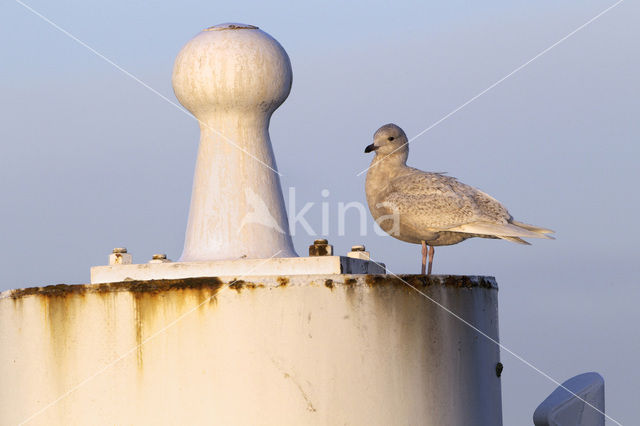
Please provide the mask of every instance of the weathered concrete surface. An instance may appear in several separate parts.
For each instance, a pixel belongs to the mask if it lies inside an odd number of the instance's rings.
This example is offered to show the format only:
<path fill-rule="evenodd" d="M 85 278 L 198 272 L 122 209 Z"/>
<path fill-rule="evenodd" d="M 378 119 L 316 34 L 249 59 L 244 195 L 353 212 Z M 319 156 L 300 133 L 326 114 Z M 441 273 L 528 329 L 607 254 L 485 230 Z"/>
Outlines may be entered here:
<path fill-rule="evenodd" d="M 500 380 L 494 371 L 499 359 L 498 347 L 401 281 L 388 275 L 328 275 L 322 276 L 221 277 L 48 287 L 8 291 L 0 294 L 0 424 L 60 425 L 97 424 L 344 425 L 501 425 Z M 497 288 L 493 278 L 444 276 L 401 276 L 404 280 L 498 340 Z"/>
<path fill-rule="evenodd" d="M 277 275 L 360 274 L 382 274 L 386 272 L 384 265 L 371 261 L 343 256 L 317 256 L 313 257 L 301 257 L 258 259 L 241 259 L 222 261 L 176 262 L 118 265 L 96 266 L 91 268 L 91 283 L 106 283 L 118 281 L 133 280 L 176 279 L 196 277 L 229 276 L 237 276 L 249 273 L 255 276 Z"/>

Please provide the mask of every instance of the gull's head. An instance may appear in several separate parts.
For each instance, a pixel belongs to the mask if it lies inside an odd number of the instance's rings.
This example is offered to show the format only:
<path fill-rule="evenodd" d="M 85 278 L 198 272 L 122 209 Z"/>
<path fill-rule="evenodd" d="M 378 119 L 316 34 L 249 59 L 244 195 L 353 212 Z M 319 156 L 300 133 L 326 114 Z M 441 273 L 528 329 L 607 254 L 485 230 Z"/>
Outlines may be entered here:
<path fill-rule="evenodd" d="M 367 146 L 364 152 L 367 153 L 375 151 L 377 155 L 387 156 L 396 153 L 406 156 L 408 153 L 408 140 L 404 131 L 398 126 L 394 124 L 386 124 L 378 129 L 373 136 L 373 143 Z"/>

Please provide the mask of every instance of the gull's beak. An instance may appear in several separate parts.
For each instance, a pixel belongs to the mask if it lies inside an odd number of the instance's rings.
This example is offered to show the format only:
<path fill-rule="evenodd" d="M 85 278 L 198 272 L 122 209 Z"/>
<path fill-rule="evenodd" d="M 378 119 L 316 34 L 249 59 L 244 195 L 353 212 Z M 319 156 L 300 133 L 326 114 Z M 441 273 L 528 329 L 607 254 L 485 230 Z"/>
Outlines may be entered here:
<path fill-rule="evenodd" d="M 378 148 L 380 148 L 373 143 L 366 147 L 364 151 L 365 153 L 369 153 L 369 152 L 377 150 Z"/>

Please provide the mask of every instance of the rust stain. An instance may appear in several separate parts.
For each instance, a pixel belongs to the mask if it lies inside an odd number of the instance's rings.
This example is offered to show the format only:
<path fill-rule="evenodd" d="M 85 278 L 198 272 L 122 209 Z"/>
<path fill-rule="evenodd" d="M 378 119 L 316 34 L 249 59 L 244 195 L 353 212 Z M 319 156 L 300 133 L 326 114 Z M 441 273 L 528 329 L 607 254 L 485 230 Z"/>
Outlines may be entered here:
<path fill-rule="evenodd" d="M 132 298 L 134 307 L 134 321 L 136 345 L 136 356 L 139 378 L 142 371 L 143 365 L 143 349 L 142 351 L 143 339 L 144 325 L 146 321 L 143 318 L 143 313 L 142 300 L 144 293 L 137 292 L 132 294 Z"/>
<path fill-rule="evenodd" d="M 334 285 L 334 284 L 332 279 L 326 279 L 325 282 L 325 286 L 330 289 L 333 289 Z"/>
<path fill-rule="evenodd" d="M 83 300 L 86 294 L 96 294 L 100 296 L 112 296 L 119 292 L 130 292 L 133 301 L 136 350 L 139 370 L 141 372 L 143 356 L 143 346 L 149 334 L 152 321 L 158 310 L 165 308 L 168 302 L 181 304 L 187 297 L 170 297 L 176 292 L 187 293 L 196 297 L 198 307 L 209 299 L 214 304 L 217 293 L 224 283 L 218 277 L 205 277 L 169 280 L 132 281 L 91 285 L 72 285 L 60 284 L 43 287 L 36 287 L 11 291 L 8 296 L 15 303 L 28 296 L 37 295 L 42 307 L 43 317 L 47 327 L 51 344 L 51 364 L 61 367 L 53 369 L 61 375 L 57 380 L 60 391 L 64 390 L 66 378 L 64 372 L 67 367 L 60 365 L 60 360 L 68 360 L 70 347 L 73 343 L 73 330 L 68 329 L 74 322 L 75 307 L 83 305 Z M 182 312 L 184 309 L 181 305 L 176 307 L 178 312 Z M 109 298 L 105 303 L 113 303 Z"/>
<path fill-rule="evenodd" d="M 203 289 L 216 292 L 225 284 L 217 277 L 198 277 L 194 278 L 151 280 L 142 281 L 134 280 L 110 283 L 89 285 L 83 284 L 72 285 L 62 284 L 53 285 L 42 287 L 33 287 L 22 289 L 11 290 L 9 294 L 9 298 L 16 299 L 32 295 L 57 296 L 66 296 L 72 294 L 79 295 L 89 293 L 106 293 L 122 291 L 127 291 L 139 293 L 155 293 L 164 292 L 170 290 Z"/>
<path fill-rule="evenodd" d="M 357 284 L 357 279 L 353 278 L 346 278 L 344 282 L 346 284 L 344 285 L 349 285 L 349 286 Z"/>
<path fill-rule="evenodd" d="M 404 286 L 408 288 L 407 283 L 417 288 L 423 288 L 431 286 L 439 286 L 459 288 L 481 288 L 497 290 L 497 285 L 494 277 L 484 276 L 445 275 L 430 276 L 410 274 L 396 275 L 365 275 L 365 282 L 369 287 L 384 286 Z"/>
<path fill-rule="evenodd" d="M 64 297 L 68 294 L 76 294 L 85 292 L 78 287 L 82 287 L 85 285 L 77 285 L 77 286 L 62 284 L 57 284 L 44 287 L 33 287 L 22 289 L 11 290 L 9 296 L 13 299 L 18 299 L 23 297 L 37 294 L 47 296 L 60 296 Z"/>
<path fill-rule="evenodd" d="M 443 277 L 444 285 L 449 287 L 466 288 L 473 288 L 477 287 L 490 289 L 491 288 L 497 288 L 494 277 L 481 277 L 459 276 L 453 276 L 449 275 Z"/>
<path fill-rule="evenodd" d="M 229 288 L 236 290 L 239 294 L 240 293 L 246 281 L 234 279 L 229 285 Z"/>
<path fill-rule="evenodd" d="M 154 320 L 159 310 L 167 310 L 169 304 L 174 304 L 179 316 L 185 309 L 188 296 L 193 296 L 196 300 L 196 307 L 202 307 L 207 300 L 217 302 L 216 296 L 223 283 L 217 278 L 207 284 L 208 277 L 188 283 L 184 281 L 192 279 L 176 280 L 166 280 L 175 282 L 159 285 L 148 281 L 139 283 L 130 289 L 134 306 L 134 320 L 138 373 L 142 374 L 144 356 L 143 347 L 149 337 L 152 333 Z M 190 303 L 189 308 L 194 308 Z"/>
<path fill-rule="evenodd" d="M 209 289 L 205 288 L 198 288 L 194 289 L 190 289 L 188 292 L 188 295 L 196 299 L 196 306 L 201 306 L 205 304 L 203 303 L 209 301 L 209 304 L 217 302 L 216 293 L 212 293 Z M 186 309 L 194 308 L 192 304 L 187 304 L 188 300 L 189 302 L 191 298 L 186 295 L 179 297 L 172 297 L 171 300 L 176 306 L 176 311 L 181 312 Z"/>
<path fill-rule="evenodd" d="M 371 287 L 380 285 L 390 282 L 385 278 L 389 276 L 383 275 L 366 275 L 365 278 L 365 283 L 369 286 Z"/>
<path fill-rule="evenodd" d="M 80 302 L 77 297 L 70 296 L 65 294 L 55 294 L 39 299 L 42 309 L 45 326 L 49 332 L 49 340 L 51 349 L 50 356 L 51 365 L 56 367 L 52 369 L 56 377 L 55 383 L 59 391 L 63 391 L 67 385 L 68 375 L 66 372 L 74 366 L 66 365 L 70 362 L 69 355 L 70 347 L 74 344 L 72 332 L 68 327 L 73 323 L 72 319 L 76 304 Z"/>
<path fill-rule="evenodd" d="M 278 281 L 280 287 L 287 286 L 290 282 L 289 278 L 288 277 L 280 276 L 278 277 L 277 278 L 277 283 Z"/>
<path fill-rule="evenodd" d="M 349 302 L 353 305 L 357 303 L 356 291 L 358 280 L 354 278 L 345 278 L 344 283 L 344 284 L 346 288 L 346 295 Z"/>
<path fill-rule="evenodd" d="M 71 294 L 79 295 L 89 293 L 107 293 L 121 291 L 127 291 L 139 293 L 153 293 L 164 292 L 168 290 L 199 290 L 216 292 L 225 284 L 217 277 L 196 277 L 198 278 L 170 279 L 140 281 L 134 280 L 111 283 L 87 285 L 83 284 L 75 285 L 59 284 L 42 287 L 33 287 L 21 289 L 10 290 L 8 296 L 14 300 L 32 295 L 57 296 L 65 297 Z M 384 285 L 406 285 L 402 280 L 418 287 L 426 287 L 436 285 L 460 288 L 476 288 L 497 289 L 495 278 L 490 276 L 436 275 L 431 276 L 404 274 L 399 276 L 389 275 L 363 275 L 365 283 L 370 287 Z M 242 280 L 235 280 L 230 283 L 229 287 L 238 291 L 244 288 L 254 289 L 264 287 L 264 284 L 246 282 Z M 347 276 L 343 282 L 347 285 L 358 284 L 358 279 Z M 281 276 L 277 278 L 279 285 L 284 286 L 289 284 L 289 278 Z M 330 288 L 334 285 L 333 280 L 325 280 L 325 285 Z"/>
<path fill-rule="evenodd" d="M 247 288 L 248 289 L 253 290 L 257 288 L 263 288 L 264 286 L 263 284 L 259 283 L 258 284 L 251 282 L 246 282 L 248 281 L 234 279 L 230 282 L 229 287 L 230 288 L 236 290 L 239 294 L 243 288 Z"/>
<path fill-rule="evenodd" d="M 328 254 L 328 245 L 326 244 L 315 244 L 310 246 L 309 247 L 309 256 L 313 257 L 318 256 L 327 256 Z"/>

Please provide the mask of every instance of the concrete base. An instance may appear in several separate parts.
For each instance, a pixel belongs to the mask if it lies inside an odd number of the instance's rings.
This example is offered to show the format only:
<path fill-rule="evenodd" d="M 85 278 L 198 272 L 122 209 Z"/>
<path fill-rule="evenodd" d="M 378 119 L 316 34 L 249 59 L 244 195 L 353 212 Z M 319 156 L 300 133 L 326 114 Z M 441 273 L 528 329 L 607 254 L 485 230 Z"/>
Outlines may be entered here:
<path fill-rule="evenodd" d="M 0 293 L 0 424 L 57 425 L 83 424 L 102 425 L 124 424 L 187 425 L 501 425 L 500 379 L 496 374 L 500 348 L 395 277 L 380 275 L 279 276 L 263 277 L 219 277 L 34 288 Z M 498 340 L 497 288 L 493 278 L 453 276 L 401 276 L 404 280 Z"/>
<path fill-rule="evenodd" d="M 178 279 L 196 277 L 213 277 L 228 276 L 232 278 L 236 278 L 248 275 L 256 276 L 279 275 L 354 274 L 386 274 L 385 266 L 371 261 L 342 256 L 319 256 L 315 257 L 301 257 L 258 259 L 245 259 L 214 261 L 156 263 L 140 264 L 96 266 L 91 268 L 91 283 L 104 283 L 135 280 Z"/>

